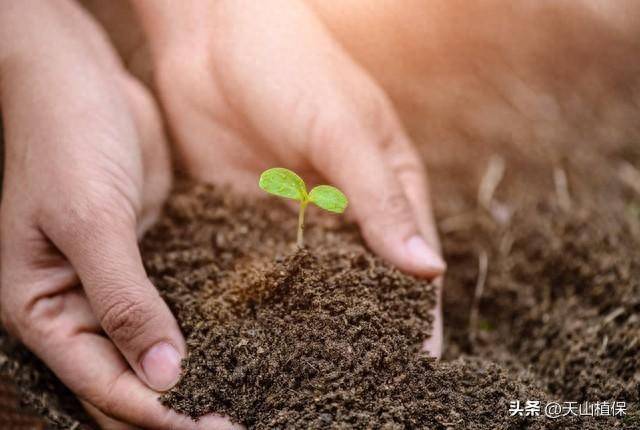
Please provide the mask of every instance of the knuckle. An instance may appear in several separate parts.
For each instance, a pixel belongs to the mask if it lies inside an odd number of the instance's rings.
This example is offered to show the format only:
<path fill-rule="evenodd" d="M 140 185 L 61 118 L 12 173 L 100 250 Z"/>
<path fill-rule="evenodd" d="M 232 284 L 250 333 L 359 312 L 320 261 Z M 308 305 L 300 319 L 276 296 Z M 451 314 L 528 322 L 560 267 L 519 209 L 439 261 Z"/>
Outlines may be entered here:
<path fill-rule="evenodd" d="M 312 152 L 322 154 L 328 142 L 351 142 L 355 140 L 370 141 L 380 143 L 387 138 L 395 127 L 395 123 L 389 101 L 381 90 L 374 89 L 365 94 L 350 98 L 342 96 L 337 96 L 333 105 L 329 106 L 317 107 L 309 116 L 307 129 L 309 133 L 307 140 Z"/>
<path fill-rule="evenodd" d="M 67 222 L 66 226 L 70 229 L 70 233 L 76 233 L 84 235 L 87 232 L 93 231 L 96 225 L 100 222 L 104 212 L 101 204 L 90 202 L 84 199 L 77 199 L 69 206 L 65 217 Z"/>
<path fill-rule="evenodd" d="M 59 318 L 64 308 L 64 301 L 62 297 L 58 295 L 44 296 L 6 305 L 4 299 L 0 311 L 3 327 L 13 336 L 19 339 L 29 346 L 36 342 L 49 337 L 54 330 L 58 330 L 64 327 Z"/>
<path fill-rule="evenodd" d="M 345 106 L 336 106 L 338 107 L 323 110 L 318 107 L 311 109 L 303 122 L 307 124 L 306 128 L 308 132 L 307 141 L 311 147 L 324 146 L 328 142 L 338 140 L 349 128 L 353 128 L 353 113 L 348 110 Z"/>
<path fill-rule="evenodd" d="M 56 228 L 60 232 L 59 236 L 81 241 L 87 240 L 94 235 L 99 227 L 102 214 L 97 206 L 90 205 L 81 199 L 74 201 L 61 211 L 53 214 L 51 218 Z"/>
<path fill-rule="evenodd" d="M 118 393 L 119 391 L 118 386 L 121 382 L 125 374 L 126 376 L 126 369 L 125 372 L 121 373 L 108 383 L 104 391 L 96 403 L 104 411 L 108 413 L 113 411 L 117 411 L 121 408 L 122 404 L 122 400 Z"/>
<path fill-rule="evenodd" d="M 424 177 L 425 173 L 423 164 L 415 150 L 411 147 L 399 148 L 388 155 L 387 159 L 390 167 L 399 176 L 415 177 L 420 178 Z"/>
<path fill-rule="evenodd" d="M 118 297 L 113 299 L 110 305 L 104 311 L 100 317 L 101 326 L 113 341 L 118 344 L 128 343 L 137 338 L 143 333 L 148 323 L 153 317 L 147 310 L 147 308 L 142 300 L 130 294 L 122 297 L 121 292 Z"/>
<path fill-rule="evenodd" d="M 392 135 L 398 126 L 391 103 L 383 92 L 381 90 L 370 92 L 360 107 L 361 115 L 360 115 L 362 126 L 365 127 L 378 137 L 378 143 L 383 143 L 388 137 Z"/>
<path fill-rule="evenodd" d="M 406 198 L 402 191 L 398 190 L 390 193 L 382 198 L 382 209 L 386 219 L 389 221 L 389 224 L 393 225 L 411 223 L 413 219 L 412 211 Z"/>
<path fill-rule="evenodd" d="M 385 194 L 379 197 L 379 205 L 378 216 L 365 218 L 369 221 L 364 223 L 369 235 L 383 235 L 390 231 L 409 230 L 414 228 L 414 220 L 412 212 L 406 198 L 401 191 L 396 191 Z"/>
<path fill-rule="evenodd" d="M 54 226 L 53 230 L 58 233 L 57 236 L 79 241 L 85 241 L 95 237 L 104 232 L 112 231 L 116 225 L 130 222 L 135 223 L 135 214 L 133 210 L 129 213 L 125 208 L 129 207 L 118 204 L 115 199 L 111 197 L 112 193 L 105 190 L 100 198 L 93 198 L 94 193 L 99 195 L 100 191 L 88 191 L 83 195 L 70 197 L 68 204 L 46 210 L 44 214 L 48 222 L 44 223 Z M 118 211 L 117 208 L 124 208 Z"/>
<path fill-rule="evenodd" d="M 123 402 L 123 398 L 121 394 L 122 390 L 122 384 L 126 384 L 126 379 L 129 369 L 125 368 L 120 372 L 113 375 L 104 385 L 96 386 L 95 381 L 89 379 L 76 381 L 76 389 L 78 393 L 82 393 L 82 395 L 87 402 L 95 407 L 99 410 L 108 415 L 116 412 L 122 410 Z"/>
<path fill-rule="evenodd" d="M 34 338 L 34 342 L 38 342 L 42 339 L 49 338 L 53 332 L 57 330 L 64 332 L 67 328 L 60 316 L 64 309 L 64 298 L 58 294 L 51 296 L 44 296 L 36 299 L 30 304 L 23 307 L 18 320 L 18 329 L 24 342 L 30 345 L 30 339 Z"/>

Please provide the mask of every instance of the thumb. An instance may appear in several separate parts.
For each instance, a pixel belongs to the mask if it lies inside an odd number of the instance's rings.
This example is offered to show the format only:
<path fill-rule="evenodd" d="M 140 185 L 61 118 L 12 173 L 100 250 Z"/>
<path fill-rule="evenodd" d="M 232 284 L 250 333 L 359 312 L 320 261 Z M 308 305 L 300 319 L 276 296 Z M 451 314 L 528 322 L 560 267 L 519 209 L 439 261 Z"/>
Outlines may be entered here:
<path fill-rule="evenodd" d="M 374 252 L 403 270 L 419 276 L 433 278 L 442 274 L 445 269 L 445 264 L 437 252 L 429 231 L 428 224 L 433 222 L 428 218 L 422 219 L 424 214 L 414 209 L 413 198 L 406 193 L 404 181 L 395 173 L 406 170 L 420 171 L 423 167 L 416 155 L 403 146 L 393 144 L 397 136 L 402 138 L 403 132 L 399 127 L 389 134 L 382 134 L 371 128 L 358 126 L 358 121 L 350 121 L 351 126 L 333 128 L 333 132 L 325 136 L 327 145 L 313 153 L 315 167 L 329 179 L 345 191 L 350 200 L 351 209 L 360 227 L 364 238 Z M 329 149 L 339 147 L 339 151 Z M 341 130 L 338 135 L 335 130 Z"/>
<path fill-rule="evenodd" d="M 46 232 L 51 239 L 66 256 L 78 274 L 91 306 L 105 332 L 114 343 L 141 380 L 154 390 L 165 391 L 172 387 L 179 380 L 181 359 L 185 353 L 185 343 L 175 319 L 156 289 L 147 278 L 142 262 L 138 247 L 134 220 L 127 220 L 120 216 L 106 215 L 107 211 L 89 211 L 94 217 L 86 213 L 80 215 L 76 212 L 62 229 L 53 228 Z"/>

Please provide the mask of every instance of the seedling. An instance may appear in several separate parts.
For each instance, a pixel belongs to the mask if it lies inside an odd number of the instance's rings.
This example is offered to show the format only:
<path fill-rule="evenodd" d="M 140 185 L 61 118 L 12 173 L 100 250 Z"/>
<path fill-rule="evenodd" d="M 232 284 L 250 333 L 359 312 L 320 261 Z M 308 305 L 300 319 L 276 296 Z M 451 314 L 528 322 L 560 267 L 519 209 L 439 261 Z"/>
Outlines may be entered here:
<path fill-rule="evenodd" d="M 326 185 L 321 185 L 314 187 L 308 194 L 304 182 L 297 174 L 290 170 L 283 168 L 272 168 L 263 172 L 260 177 L 259 183 L 259 187 L 269 193 L 279 196 L 295 200 L 300 202 L 298 219 L 297 242 L 298 247 L 302 248 L 304 244 L 303 234 L 305 209 L 310 202 L 330 212 L 339 213 L 343 213 L 347 206 L 348 201 L 345 195 L 338 189 L 332 186 Z"/>

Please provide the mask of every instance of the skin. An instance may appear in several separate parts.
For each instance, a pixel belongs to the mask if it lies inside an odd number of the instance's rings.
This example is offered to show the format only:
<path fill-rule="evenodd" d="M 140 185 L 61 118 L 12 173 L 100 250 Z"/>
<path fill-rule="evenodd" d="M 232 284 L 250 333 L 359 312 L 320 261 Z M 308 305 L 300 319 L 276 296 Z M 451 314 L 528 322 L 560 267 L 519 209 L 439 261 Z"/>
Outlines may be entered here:
<path fill-rule="evenodd" d="M 0 103 L 5 135 L 5 167 L 0 214 L 0 309 L 4 326 L 39 356 L 80 399 L 104 429 L 152 428 L 156 429 L 231 428 L 229 421 L 212 415 L 194 422 L 160 406 L 157 393 L 172 387 L 179 375 L 179 360 L 185 353 L 184 340 L 173 316 L 145 275 L 136 240 L 154 218 L 170 187 L 170 163 L 159 111 L 149 93 L 123 68 L 97 24 L 73 1 L 0 1 Z M 425 171 L 387 97 L 371 77 L 350 58 L 303 2 L 283 0 L 262 1 L 138 2 L 136 6 L 153 49 L 158 91 L 181 166 L 195 177 L 214 182 L 230 182 L 242 191 L 255 191 L 257 174 L 265 168 L 282 164 L 301 173 L 312 184 L 319 179 L 337 185 L 349 196 L 353 215 L 372 249 L 404 270 L 433 279 L 444 272 L 428 200 Z M 427 347 L 436 356 L 441 352 L 441 317 L 438 309 L 435 335 Z"/>

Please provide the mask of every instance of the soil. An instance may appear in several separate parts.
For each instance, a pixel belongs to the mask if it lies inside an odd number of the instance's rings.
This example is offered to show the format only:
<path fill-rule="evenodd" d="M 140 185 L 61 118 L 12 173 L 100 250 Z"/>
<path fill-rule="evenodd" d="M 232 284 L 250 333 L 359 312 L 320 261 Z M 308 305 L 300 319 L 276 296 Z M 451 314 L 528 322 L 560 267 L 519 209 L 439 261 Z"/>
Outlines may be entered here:
<path fill-rule="evenodd" d="M 640 168 L 640 152 L 633 144 L 583 147 L 580 152 L 559 145 L 550 152 L 530 152 L 504 144 L 458 148 L 453 144 L 445 154 L 423 146 L 435 189 L 435 207 L 449 269 L 445 281 L 445 356 L 437 362 L 419 351 L 422 339 L 430 333 L 434 289 L 430 283 L 402 274 L 374 256 L 364 247 L 356 229 L 341 218 L 311 213 L 306 234 L 308 249 L 295 250 L 295 215 L 274 199 L 245 200 L 226 190 L 182 181 L 175 189 L 162 218 L 143 240 L 143 255 L 150 276 L 175 313 L 189 343 L 182 381 L 159 401 L 194 418 L 208 412 L 222 412 L 252 428 L 462 428 L 466 429 L 515 428 L 640 428 L 640 258 L 640 196 L 621 171 Z M 55 428 L 88 428 L 92 427 L 70 394 L 36 358 L 5 336 L 0 336 L 0 373 L 18 382 L 24 404 L 36 409 Z M 627 401 L 628 407 L 625 418 L 589 417 L 509 417 L 508 406 L 513 399 L 567 402 Z M 505 176 L 488 202 L 478 198 L 478 189 L 497 154 L 506 162 Z M 567 188 L 552 178 L 560 172 L 567 176 Z"/>
<path fill-rule="evenodd" d="M 470 419 L 458 413 L 465 408 L 477 411 L 497 406 L 506 410 L 509 398 L 520 395 L 544 396 L 541 392 L 513 382 L 496 366 L 449 364 L 442 367 L 419 351 L 422 340 L 430 333 L 435 294 L 433 285 L 403 274 L 380 261 L 362 247 L 353 228 L 321 228 L 313 223 L 307 228 L 308 250 L 290 250 L 295 219 L 283 206 L 236 203 L 211 187 L 199 186 L 178 190 L 167 209 L 167 215 L 144 240 L 149 271 L 182 323 L 182 329 L 187 336 L 190 354 L 184 363 L 184 375 L 178 386 L 161 398 L 166 405 L 195 418 L 210 412 L 224 413 L 252 428 L 392 428 L 441 427 Z M 494 421 L 490 413 L 475 423 L 484 426 Z"/>

